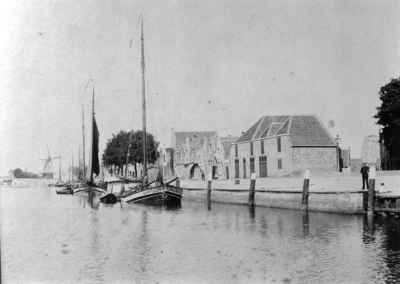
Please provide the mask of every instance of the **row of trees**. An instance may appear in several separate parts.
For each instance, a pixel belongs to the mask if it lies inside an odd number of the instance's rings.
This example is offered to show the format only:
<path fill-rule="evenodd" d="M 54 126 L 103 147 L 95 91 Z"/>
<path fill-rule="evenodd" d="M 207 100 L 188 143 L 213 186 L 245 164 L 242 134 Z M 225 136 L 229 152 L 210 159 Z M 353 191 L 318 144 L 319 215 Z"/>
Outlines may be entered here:
<path fill-rule="evenodd" d="M 15 178 L 36 178 L 40 177 L 38 175 L 34 173 L 26 172 L 22 171 L 20 168 L 16 168 L 18 169 L 15 169 L 13 173 Z"/>
<path fill-rule="evenodd" d="M 104 165 L 109 166 L 114 166 L 118 168 L 120 174 L 123 174 L 123 170 L 125 165 L 131 132 L 127 132 L 122 130 L 118 133 L 112 135 L 112 138 L 108 139 L 107 145 L 102 156 L 102 161 Z M 143 163 L 143 131 L 140 130 L 132 132 L 132 138 L 131 142 L 130 153 L 128 163 L 134 165 L 135 169 L 135 173 L 137 173 L 136 163 Z M 159 157 L 158 146 L 159 148 L 159 142 L 157 142 L 152 134 L 146 132 L 147 150 L 147 162 L 150 164 L 154 163 Z"/>
<path fill-rule="evenodd" d="M 391 79 L 391 81 L 380 89 L 379 95 L 382 102 L 380 107 L 377 107 L 377 114 L 373 117 L 377 119 L 377 124 L 381 125 L 382 127 L 380 134 L 380 140 L 384 145 L 390 156 L 391 161 L 393 166 L 398 169 L 400 166 L 400 78 L 395 79 Z"/>

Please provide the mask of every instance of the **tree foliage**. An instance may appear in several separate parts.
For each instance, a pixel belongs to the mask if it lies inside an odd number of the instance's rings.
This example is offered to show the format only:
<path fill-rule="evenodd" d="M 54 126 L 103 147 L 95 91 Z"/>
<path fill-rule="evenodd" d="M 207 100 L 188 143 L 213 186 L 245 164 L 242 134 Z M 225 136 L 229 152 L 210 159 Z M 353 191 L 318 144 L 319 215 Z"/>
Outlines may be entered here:
<path fill-rule="evenodd" d="M 17 178 L 38 178 L 38 175 L 33 173 L 27 172 L 22 171 L 20 168 L 18 168 L 14 170 L 14 177 Z"/>
<path fill-rule="evenodd" d="M 108 139 L 106 147 L 102 156 L 103 163 L 109 166 L 113 165 L 121 168 L 125 165 L 130 136 L 130 132 L 127 132 L 122 130 L 117 134 L 112 134 L 112 138 Z M 139 130 L 133 132 L 129 159 L 129 164 L 143 163 L 143 132 Z M 158 148 L 159 144 L 155 139 L 153 135 L 147 132 L 147 160 L 150 165 L 155 162 L 159 156 Z"/>
<path fill-rule="evenodd" d="M 387 84 L 380 89 L 379 95 L 382 102 L 381 106 L 376 108 L 378 113 L 373 117 L 377 119 L 377 124 L 382 125 L 382 130 L 380 134 L 380 138 L 383 142 L 386 148 L 389 152 L 392 159 L 399 161 L 400 159 L 400 78 L 395 79 L 391 79 L 391 82 Z"/>

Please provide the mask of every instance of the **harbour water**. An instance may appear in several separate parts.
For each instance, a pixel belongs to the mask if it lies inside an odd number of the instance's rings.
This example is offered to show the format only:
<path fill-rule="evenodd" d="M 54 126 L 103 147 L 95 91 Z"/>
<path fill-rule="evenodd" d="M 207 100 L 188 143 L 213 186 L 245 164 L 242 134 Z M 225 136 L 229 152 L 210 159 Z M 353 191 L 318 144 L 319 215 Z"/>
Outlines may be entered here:
<path fill-rule="evenodd" d="M 375 217 L 372 222 L 362 215 L 343 215 L 311 212 L 307 215 L 298 211 L 263 208 L 257 207 L 252 211 L 246 206 L 213 203 L 209 204 L 185 200 L 178 207 L 157 207 L 145 205 L 119 204 L 110 205 L 100 204 L 97 195 L 86 196 L 56 195 L 54 187 L 0 187 L 1 210 L 1 271 L 2 283 L 400 283 L 400 220 L 396 218 Z"/>

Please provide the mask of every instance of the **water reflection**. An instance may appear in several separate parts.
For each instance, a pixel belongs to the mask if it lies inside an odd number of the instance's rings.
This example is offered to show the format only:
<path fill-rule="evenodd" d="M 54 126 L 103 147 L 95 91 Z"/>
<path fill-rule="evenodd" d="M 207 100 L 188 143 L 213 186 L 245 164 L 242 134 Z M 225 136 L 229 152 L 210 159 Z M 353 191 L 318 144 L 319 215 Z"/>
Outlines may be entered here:
<path fill-rule="evenodd" d="M 361 215 L 344 215 L 310 212 L 199 202 L 184 200 L 181 204 L 173 206 L 165 205 L 152 206 L 148 205 L 119 203 L 110 205 L 100 203 L 97 195 L 75 196 L 59 196 L 53 191 L 40 190 L 14 189 L 0 191 L 2 272 L 6 283 L 156 283 L 385 283 L 397 283 L 400 278 L 400 219 L 377 217 L 371 220 Z"/>
<path fill-rule="evenodd" d="M 363 219 L 364 226 L 364 230 L 362 238 L 365 246 L 365 250 L 374 252 L 376 257 L 378 257 L 381 261 L 372 268 L 376 275 L 376 279 L 383 279 L 387 283 L 399 283 L 395 281 L 400 279 L 400 220 L 393 218 L 389 218 L 381 216 L 377 216 L 373 217 L 365 215 Z"/>
<path fill-rule="evenodd" d="M 250 219 L 253 219 L 254 221 L 255 217 L 255 206 L 248 205 L 250 206 L 248 206 L 249 209 Z"/>
<path fill-rule="evenodd" d="M 302 223 L 303 233 L 303 237 L 305 237 L 306 238 L 309 234 L 310 230 L 309 223 L 309 215 L 308 210 L 304 210 L 303 212 L 302 210 Z"/>

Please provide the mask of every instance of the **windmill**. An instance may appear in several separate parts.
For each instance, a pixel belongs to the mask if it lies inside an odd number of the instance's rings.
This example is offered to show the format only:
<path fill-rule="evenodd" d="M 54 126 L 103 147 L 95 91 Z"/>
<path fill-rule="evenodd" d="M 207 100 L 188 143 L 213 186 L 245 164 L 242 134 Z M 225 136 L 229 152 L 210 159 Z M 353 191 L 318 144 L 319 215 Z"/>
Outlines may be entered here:
<path fill-rule="evenodd" d="M 52 179 L 54 176 L 54 169 L 52 161 L 52 159 L 60 159 L 60 174 L 61 172 L 61 156 L 55 157 L 51 157 L 48 144 L 47 143 L 48 156 L 47 158 L 41 159 L 40 160 L 44 161 L 44 165 L 42 175 L 43 178 L 48 178 Z M 61 179 L 61 174 L 60 177 Z"/>

